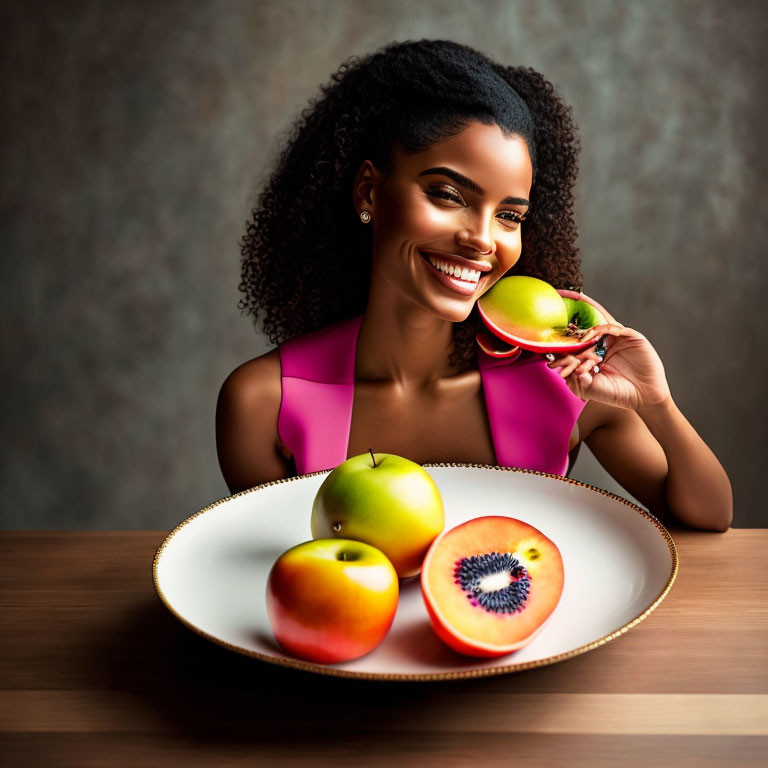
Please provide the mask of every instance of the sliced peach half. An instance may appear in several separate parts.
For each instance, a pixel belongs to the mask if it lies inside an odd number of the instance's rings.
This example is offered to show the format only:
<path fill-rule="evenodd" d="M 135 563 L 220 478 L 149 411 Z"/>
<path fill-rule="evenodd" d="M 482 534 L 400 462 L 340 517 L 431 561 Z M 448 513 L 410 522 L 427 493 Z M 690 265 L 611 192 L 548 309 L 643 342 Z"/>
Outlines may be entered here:
<path fill-rule="evenodd" d="M 538 529 L 520 520 L 504 516 L 486 516 L 472 519 L 440 534 L 427 551 L 422 567 L 420 580 L 423 598 L 433 629 L 440 639 L 458 653 L 475 657 L 499 657 L 528 645 L 542 629 L 560 601 L 564 583 L 563 561 L 558 547 Z"/>
<path fill-rule="evenodd" d="M 477 344 L 488 354 L 495 357 L 510 357 L 517 348 L 542 353 L 552 352 L 560 354 L 575 353 L 595 344 L 598 337 L 583 340 L 587 331 L 594 326 L 608 322 L 609 315 L 603 307 L 583 293 L 565 289 L 557 289 L 541 279 L 525 276 L 510 276 L 499 280 L 477 303 L 478 311 L 490 334 L 481 331 L 477 336 Z M 491 341 L 491 333 L 498 341 Z"/>

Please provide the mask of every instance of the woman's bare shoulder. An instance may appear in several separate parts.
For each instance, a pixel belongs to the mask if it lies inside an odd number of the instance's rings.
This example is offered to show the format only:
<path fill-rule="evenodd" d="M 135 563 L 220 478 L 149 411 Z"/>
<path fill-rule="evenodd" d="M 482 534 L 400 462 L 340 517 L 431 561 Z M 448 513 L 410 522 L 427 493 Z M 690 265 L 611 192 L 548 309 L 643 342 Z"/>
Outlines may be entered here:
<path fill-rule="evenodd" d="M 281 387 L 281 367 L 279 351 L 277 347 L 264 354 L 247 361 L 236 367 L 227 377 L 222 385 L 221 392 L 229 396 L 233 396 L 239 399 L 253 397 L 265 398 L 274 400 L 275 393 L 279 402 Z"/>
<path fill-rule="evenodd" d="M 260 356 L 242 363 L 227 376 L 219 392 L 216 411 L 216 439 L 219 462 L 225 480 L 233 493 L 255 485 L 291 475 L 290 463 L 281 452 L 277 426 L 282 396 L 280 351 L 276 348 Z"/>

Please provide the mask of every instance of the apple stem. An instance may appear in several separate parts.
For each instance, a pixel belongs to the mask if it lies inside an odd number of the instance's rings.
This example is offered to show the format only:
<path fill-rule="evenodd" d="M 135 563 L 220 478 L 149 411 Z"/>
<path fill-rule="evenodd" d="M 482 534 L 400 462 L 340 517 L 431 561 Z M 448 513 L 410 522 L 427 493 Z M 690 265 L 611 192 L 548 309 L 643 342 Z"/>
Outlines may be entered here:
<path fill-rule="evenodd" d="M 369 448 L 369 452 L 370 452 L 372 457 L 373 465 L 374 469 L 377 466 L 375 461 L 375 457 L 371 448 Z"/>

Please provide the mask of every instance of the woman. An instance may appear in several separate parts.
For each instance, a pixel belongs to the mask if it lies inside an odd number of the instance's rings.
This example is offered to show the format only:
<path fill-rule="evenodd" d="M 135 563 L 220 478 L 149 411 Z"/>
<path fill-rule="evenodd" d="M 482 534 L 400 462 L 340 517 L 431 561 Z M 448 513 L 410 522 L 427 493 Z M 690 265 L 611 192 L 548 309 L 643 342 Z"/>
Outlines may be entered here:
<path fill-rule="evenodd" d="M 242 245 L 241 308 L 251 313 L 277 348 L 234 369 L 222 386 L 217 407 L 217 448 L 222 471 L 232 493 L 275 479 L 328 468 L 369 450 L 402 455 L 418 462 L 455 462 L 510 465 L 566 474 L 583 441 L 609 473 L 656 516 L 706 530 L 726 531 L 732 522 L 732 490 L 722 466 L 674 404 L 657 351 L 643 335 L 613 320 L 595 329 L 604 346 L 554 360 L 530 353 L 502 364 L 479 351 L 474 338 L 482 326 L 475 304 L 503 275 L 535 275 L 559 288 L 581 286 L 573 206 L 579 144 L 570 111 L 547 80 L 531 69 L 501 66 L 469 47 L 440 39 L 392 43 L 369 57 L 347 60 L 301 115 L 258 202 Z"/>

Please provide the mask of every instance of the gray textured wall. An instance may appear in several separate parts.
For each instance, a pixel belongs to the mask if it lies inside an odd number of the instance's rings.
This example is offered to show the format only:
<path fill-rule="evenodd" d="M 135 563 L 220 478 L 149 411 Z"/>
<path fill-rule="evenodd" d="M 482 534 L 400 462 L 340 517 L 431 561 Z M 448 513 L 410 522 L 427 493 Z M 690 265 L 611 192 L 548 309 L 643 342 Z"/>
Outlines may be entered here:
<path fill-rule="evenodd" d="M 221 382 L 236 365 L 271 348 L 238 311 L 239 240 L 259 183 L 283 131 L 347 56 L 367 53 L 392 40 L 447 37 L 474 45 L 506 63 L 531 65 L 548 75 L 574 107 L 584 145 L 578 207 L 585 287 L 625 323 L 644 332 L 662 355 L 676 402 L 726 467 L 735 488 L 736 527 L 767 525 L 762 502 L 766 415 L 763 329 L 766 235 L 766 13 L 761 2 L 657 1 L 405 2 L 272 0 L 259 2 L 5 2 L 0 13 L 2 169 L 2 416 L 5 447 L 0 478 L 4 528 L 166 528 L 228 492 L 218 469 L 214 440 L 215 399 Z M 574 474 L 607 489 L 622 492 L 584 451 Z"/>

